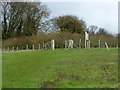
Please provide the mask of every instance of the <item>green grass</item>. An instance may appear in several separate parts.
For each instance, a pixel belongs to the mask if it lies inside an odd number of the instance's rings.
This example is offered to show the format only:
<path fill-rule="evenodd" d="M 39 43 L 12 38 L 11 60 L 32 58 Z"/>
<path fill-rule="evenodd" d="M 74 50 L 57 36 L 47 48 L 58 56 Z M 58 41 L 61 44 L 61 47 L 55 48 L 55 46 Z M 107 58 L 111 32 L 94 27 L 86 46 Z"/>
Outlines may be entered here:
<path fill-rule="evenodd" d="M 112 50 L 111 48 L 109 53 L 106 49 L 93 49 L 87 50 L 83 49 L 79 50 L 52 50 L 42 51 L 44 50 L 39 51 L 35 51 L 17 52 L 9 52 L 3 53 L 3 80 L 2 87 L 5 88 L 54 88 L 113 88 L 118 87 L 118 50 L 113 48 Z"/>

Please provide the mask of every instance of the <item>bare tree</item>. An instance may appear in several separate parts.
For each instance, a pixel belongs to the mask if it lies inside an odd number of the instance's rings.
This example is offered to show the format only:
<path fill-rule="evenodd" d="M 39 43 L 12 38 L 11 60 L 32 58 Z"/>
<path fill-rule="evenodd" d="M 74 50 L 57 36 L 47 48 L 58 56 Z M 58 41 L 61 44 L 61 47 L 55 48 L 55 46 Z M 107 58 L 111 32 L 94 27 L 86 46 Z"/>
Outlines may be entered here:
<path fill-rule="evenodd" d="M 95 34 L 98 28 L 97 26 L 93 25 L 92 25 L 88 27 L 88 31 L 92 34 Z"/>
<path fill-rule="evenodd" d="M 99 28 L 99 32 L 98 30 L 97 34 L 108 34 L 108 32 L 103 28 Z"/>
<path fill-rule="evenodd" d="M 32 35 L 36 35 L 38 31 L 41 26 L 41 23 L 47 18 L 50 14 L 50 13 L 47 7 L 40 2 L 41 3 L 29 2 L 8 2 L 10 3 L 3 2 L 2 5 L 2 12 L 3 18 L 2 22 L 3 34 L 3 39 L 11 38 L 13 37 L 17 37 L 22 35 L 26 35 L 28 36 Z"/>

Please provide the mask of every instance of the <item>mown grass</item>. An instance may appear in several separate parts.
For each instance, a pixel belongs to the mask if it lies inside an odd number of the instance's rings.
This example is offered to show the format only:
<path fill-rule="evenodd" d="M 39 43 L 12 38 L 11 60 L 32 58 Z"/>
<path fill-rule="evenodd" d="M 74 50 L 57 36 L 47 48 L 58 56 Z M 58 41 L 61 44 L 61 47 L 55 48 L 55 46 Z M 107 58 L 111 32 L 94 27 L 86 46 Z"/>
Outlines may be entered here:
<path fill-rule="evenodd" d="M 50 50 L 44 51 L 45 50 L 37 51 L 15 52 L 9 52 L 3 53 L 3 84 L 3 88 L 113 88 L 118 87 L 118 50 L 113 48 L 112 50 L 111 48 L 109 53 L 106 49 L 92 49 L 88 50 L 83 49 L 79 50 L 53 50 L 55 51 Z"/>

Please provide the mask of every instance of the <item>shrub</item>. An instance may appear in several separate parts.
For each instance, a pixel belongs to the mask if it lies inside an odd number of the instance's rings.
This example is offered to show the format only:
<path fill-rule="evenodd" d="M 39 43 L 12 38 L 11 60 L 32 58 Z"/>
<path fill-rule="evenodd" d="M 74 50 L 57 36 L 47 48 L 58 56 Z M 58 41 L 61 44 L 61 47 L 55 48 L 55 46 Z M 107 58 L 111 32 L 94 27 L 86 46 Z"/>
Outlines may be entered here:
<path fill-rule="evenodd" d="M 84 47 L 84 35 L 82 34 L 73 33 L 65 32 L 58 32 L 60 33 L 48 34 L 40 34 L 36 36 L 26 36 L 17 38 L 13 38 L 6 40 L 3 41 L 3 47 L 13 47 L 14 45 L 15 49 L 18 45 L 20 48 L 24 47 L 22 48 L 26 48 L 26 45 L 29 45 L 29 47 L 31 50 L 33 43 L 36 49 L 37 49 L 39 44 L 43 45 L 43 43 L 45 43 L 50 42 L 53 38 L 55 41 L 55 47 L 58 48 L 64 48 L 65 40 L 69 40 L 70 39 L 74 40 L 74 44 L 78 47 L 79 47 L 79 42 L 80 38 L 82 40 L 81 45 L 81 47 Z M 101 40 L 101 46 L 103 47 L 106 45 L 103 43 L 107 42 L 110 47 L 116 47 L 118 44 L 118 38 L 115 37 L 111 35 L 90 35 L 91 47 L 98 47 L 98 40 Z"/>

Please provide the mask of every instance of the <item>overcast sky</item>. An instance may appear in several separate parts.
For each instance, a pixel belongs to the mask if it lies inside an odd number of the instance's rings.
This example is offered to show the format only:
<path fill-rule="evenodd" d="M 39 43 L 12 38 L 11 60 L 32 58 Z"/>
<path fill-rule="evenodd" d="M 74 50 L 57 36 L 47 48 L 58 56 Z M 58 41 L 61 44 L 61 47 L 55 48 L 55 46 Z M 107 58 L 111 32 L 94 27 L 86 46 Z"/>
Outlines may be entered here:
<path fill-rule="evenodd" d="M 114 2 L 111 0 L 86 0 L 82 1 L 84 0 L 79 0 L 80 1 L 82 2 L 77 2 L 79 1 L 77 0 L 73 0 L 76 2 L 74 2 L 70 0 L 55 0 L 57 2 L 54 2 L 54 0 L 49 0 L 51 2 L 48 2 L 48 0 L 40 0 L 42 1 L 44 1 L 45 4 L 47 4 L 48 7 L 51 12 L 51 18 L 56 17 L 63 15 L 74 15 L 80 18 L 81 20 L 81 18 L 86 21 L 87 26 L 93 25 L 97 25 L 96 26 L 104 28 L 109 32 L 113 34 L 117 34 L 118 32 L 118 0 L 114 0 Z M 30 1 L 39 1 L 39 0 L 27 0 Z"/>
<path fill-rule="evenodd" d="M 117 34 L 118 32 L 118 3 L 114 2 L 43 2 L 46 3 L 51 12 L 51 18 L 63 15 L 74 15 L 85 20 L 87 25 L 88 26 L 93 25 L 97 25 L 99 27 L 105 28 L 107 31 L 113 34 Z"/>

